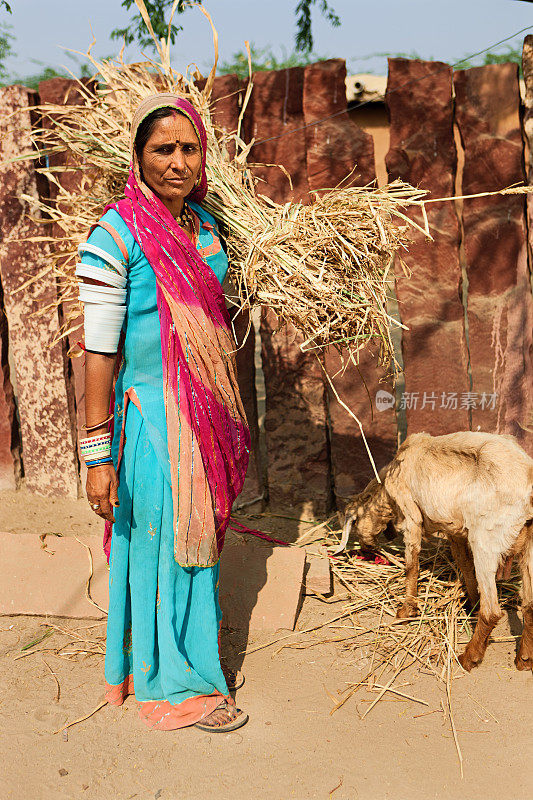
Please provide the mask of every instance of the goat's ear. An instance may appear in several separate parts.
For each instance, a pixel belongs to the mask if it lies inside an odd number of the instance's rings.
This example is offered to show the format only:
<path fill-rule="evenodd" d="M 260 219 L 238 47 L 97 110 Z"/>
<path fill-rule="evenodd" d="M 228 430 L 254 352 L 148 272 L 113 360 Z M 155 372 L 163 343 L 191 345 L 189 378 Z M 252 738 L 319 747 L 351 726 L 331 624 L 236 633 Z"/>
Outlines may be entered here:
<path fill-rule="evenodd" d="M 352 526 L 353 523 L 356 517 L 356 510 L 354 504 L 350 503 L 345 512 L 344 522 L 341 540 L 337 548 L 333 550 L 332 555 L 336 555 L 344 550 L 348 541 Z"/>
<path fill-rule="evenodd" d="M 380 484 L 378 489 L 376 493 L 376 503 L 382 515 L 391 519 L 393 515 L 393 506 L 390 497 L 383 484 Z"/>
<path fill-rule="evenodd" d="M 354 497 L 352 502 L 355 503 L 356 501 L 363 504 L 375 498 L 379 494 L 383 484 L 379 482 L 375 477 L 367 485 L 359 494 Z"/>

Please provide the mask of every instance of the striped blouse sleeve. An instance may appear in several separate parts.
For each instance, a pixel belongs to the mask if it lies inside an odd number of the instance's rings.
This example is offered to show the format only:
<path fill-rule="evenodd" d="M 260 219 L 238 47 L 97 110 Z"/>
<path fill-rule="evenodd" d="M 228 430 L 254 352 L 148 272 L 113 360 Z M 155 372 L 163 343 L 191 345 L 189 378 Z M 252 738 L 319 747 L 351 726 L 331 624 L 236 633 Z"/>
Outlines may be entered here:
<path fill-rule="evenodd" d="M 79 246 L 80 263 L 76 266 L 76 274 L 79 279 L 79 295 L 84 307 L 85 348 L 89 351 L 104 353 L 116 353 L 126 311 L 126 295 L 127 273 L 126 263 L 118 246 L 107 231 L 98 226 L 91 234 L 87 242 Z"/>

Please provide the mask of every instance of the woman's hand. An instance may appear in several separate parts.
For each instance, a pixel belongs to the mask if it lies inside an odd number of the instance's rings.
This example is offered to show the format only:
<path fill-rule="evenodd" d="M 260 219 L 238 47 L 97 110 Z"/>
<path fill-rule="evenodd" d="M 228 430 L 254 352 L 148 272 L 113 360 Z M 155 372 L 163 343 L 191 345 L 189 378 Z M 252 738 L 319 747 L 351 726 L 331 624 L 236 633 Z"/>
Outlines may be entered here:
<path fill-rule="evenodd" d="M 113 464 L 109 463 L 89 468 L 86 485 L 86 492 L 88 500 L 94 512 L 102 518 L 111 522 L 116 522 L 113 513 L 113 508 L 119 505 L 117 489 L 118 485 L 117 476 Z"/>

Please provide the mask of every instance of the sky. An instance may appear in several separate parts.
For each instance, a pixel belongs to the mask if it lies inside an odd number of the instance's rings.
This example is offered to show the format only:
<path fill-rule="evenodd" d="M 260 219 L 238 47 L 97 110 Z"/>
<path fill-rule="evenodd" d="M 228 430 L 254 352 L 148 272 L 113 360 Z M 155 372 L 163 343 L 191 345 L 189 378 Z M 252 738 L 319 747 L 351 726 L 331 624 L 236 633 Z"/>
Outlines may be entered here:
<path fill-rule="evenodd" d="M 321 57 L 340 57 L 346 60 L 349 73 L 370 71 L 386 75 L 386 58 L 375 53 L 409 53 L 413 51 L 426 58 L 434 58 L 451 63 L 491 45 L 527 26 L 533 31 L 533 3 L 515 0 L 351 0 L 329 0 L 343 23 L 335 29 L 315 11 L 313 16 L 314 52 Z M 12 15 L 0 10 L 0 20 L 12 26 L 14 56 L 5 61 L 10 75 L 21 77 L 39 72 L 43 66 L 66 66 L 77 72 L 77 68 L 61 47 L 85 52 L 95 36 L 94 54 L 101 56 L 117 53 L 118 45 L 109 38 L 110 30 L 127 25 L 132 13 L 123 9 L 120 0 L 10 0 Z M 220 61 L 230 60 L 233 53 L 242 50 L 246 38 L 259 48 L 271 48 L 279 56 L 292 51 L 294 46 L 296 0 L 204 0 L 204 5 L 212 16 L 219 35 Z M 212 63 L 213 54 L 211 28 L 199 10 L 192 8 L 177 19 L 184 27 L 172 51 L 172 63 L 177 70 L 182 71 L 194 61 L 205 75 Z M 127 60 L 134 60 L 140 52 L 133 46 L 127 50 Z M 521 43 L 525 33 L 515 38 L 514 43 Z"/>

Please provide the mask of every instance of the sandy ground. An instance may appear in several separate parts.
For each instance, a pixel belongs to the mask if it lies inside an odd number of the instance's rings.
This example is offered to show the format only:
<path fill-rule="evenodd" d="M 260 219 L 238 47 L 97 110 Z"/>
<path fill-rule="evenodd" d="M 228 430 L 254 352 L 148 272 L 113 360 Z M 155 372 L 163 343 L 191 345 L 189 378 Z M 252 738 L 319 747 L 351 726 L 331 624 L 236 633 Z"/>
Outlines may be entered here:
<path fill-rule="evenodd" d="M 237 694 L 237 703 L 251 715 L 247 727 L 229 735 L 208 734 L 192 728 L 170 733 L 150 731 L 138 720 L 134 699 L 117 709 L 106 706 L 89 719 L 68 729 L 68 735 L 52 732 L 94 709 L 103 697 L 103 659 L 98 655 L 77 663 L 61 659 L 48 651 L 19 658 L 22 647 L 42 634 L 44 619 L 33 617 L 1 617 L 0 622 L 0 800 L 152 800 L 306 800 L 317 797 L 321 800 L 429 800 L 516 800 L 533 796 L 533 676 L 513 668 L 514 646 L 506 643 L 490 645 L 484 664 L 471 675 L 460 675 L 453 683 L 454 716 L 464 760 L 464 779 L 461 775 L 448 719 L 442 710 L 443 690 L 428 676 L 405 677 L 402 690 L 427 702 L 427 706 L 393 697 L 380 701 L 364 720 L 360 718 L 376 695 L 362 691 L 331 716 L 332 696 L 361 676 L 365 665 L 337 645 L 321 644 L 304 650 L 270 647 L 245 655 L 242 667 L 247 681 Z M 91 520 L 80 504 L 58 503 L 52 508 L 40 502 L 15 509 L 0 508 L 0 530 L 40 531 L 65 524 L 86 524 Z M 303 628 L 334 617 L 336 607 L 308 597 L 303 606 L 297 627 Z M 239 666 L 246 636 L 226 631 L 222 645 L 229 662 Z M 272 634 L 248 635 L 248 649 L 272 640 Z M 94 624 L 89 621 L 54 620 L 68 630 Z M 57 646 L 62 635 L 55 634 L 34 649 Z M 56 681 L 50 670 L 56 674 L 61 689 L 58 702 Z M 315 641 L 310 633 L 304 642 Z"/>

